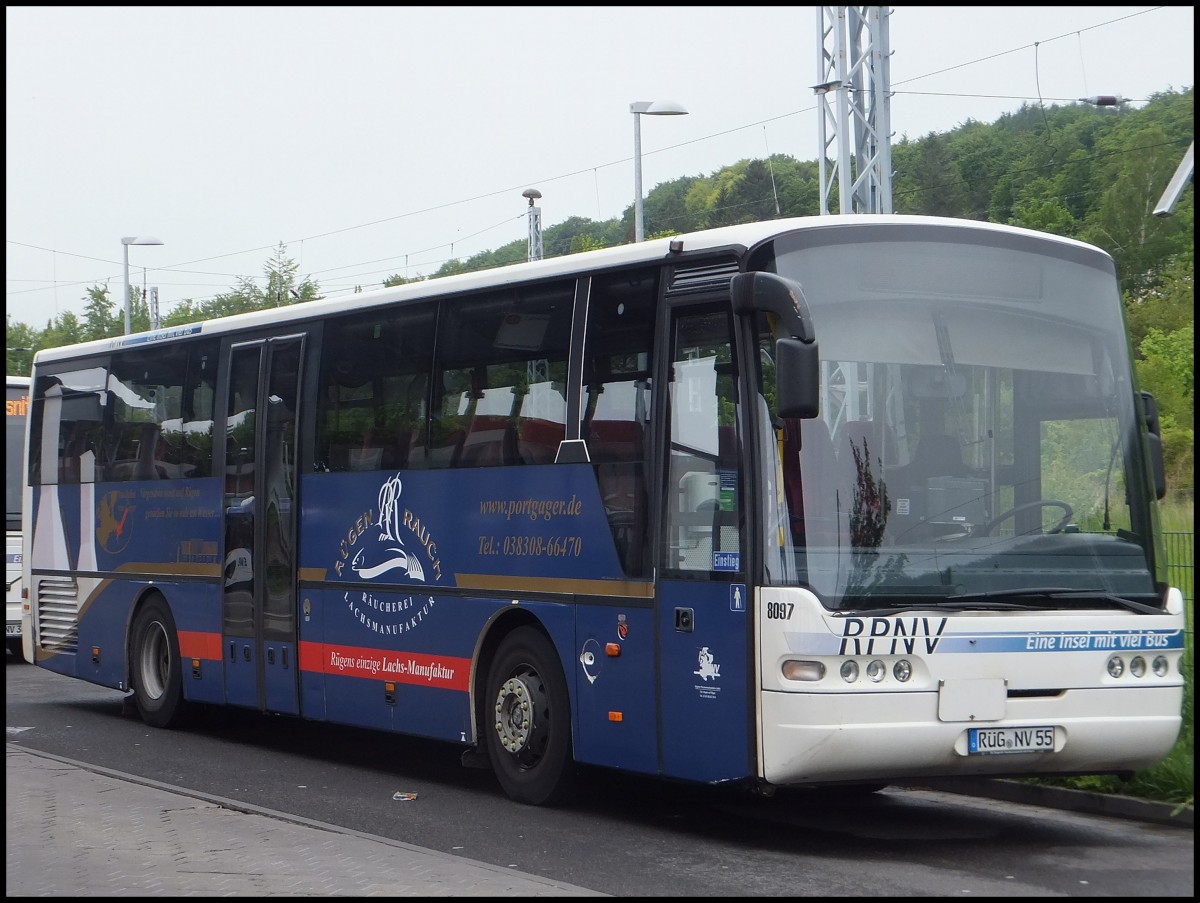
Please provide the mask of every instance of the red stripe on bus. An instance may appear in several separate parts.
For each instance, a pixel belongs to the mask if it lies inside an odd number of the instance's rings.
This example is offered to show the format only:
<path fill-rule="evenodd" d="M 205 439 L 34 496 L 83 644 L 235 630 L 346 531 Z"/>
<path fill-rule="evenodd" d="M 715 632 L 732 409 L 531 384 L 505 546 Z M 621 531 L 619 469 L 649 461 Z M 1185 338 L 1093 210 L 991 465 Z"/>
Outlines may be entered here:
<path fill-rule="evenodd" d="M 465 692 L 469 689 L 471 662 L 468 658 L 310 642 L 301 642 L 299 648 L 299 662 L 301 670 L 326 674 L 390 681 L 412 685 L 436 687 Z"/>
<path fill-rule="evenodd" d="M 221 635 L 212 633 L 187 631 L 178 631 L 178 640 L 180 656 L 184 659 L 218 660 L 222 659 L 221 644 Z"/>

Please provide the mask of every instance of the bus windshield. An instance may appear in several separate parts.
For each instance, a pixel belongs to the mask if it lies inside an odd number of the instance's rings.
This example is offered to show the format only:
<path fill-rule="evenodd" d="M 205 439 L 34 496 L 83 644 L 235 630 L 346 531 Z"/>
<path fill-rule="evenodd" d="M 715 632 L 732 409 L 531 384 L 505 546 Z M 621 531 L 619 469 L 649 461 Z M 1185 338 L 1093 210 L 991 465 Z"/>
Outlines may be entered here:
<path fill-rule="evenodd" d="M 774 583 L 807 582 L 829 609 L 901 608 L 967 594 L 1004 592 L 1012 603 L 1055 609 L 1080 604 L 1061 590 L 1086 590 L 1162 605 L 1154 574 L 1153 491 L 1145 479 L 1145 462 L 1117 284 L 1106 256 L 1058 240 L 951 234 L 932 225 L 894 239 L 895 231 L 871 236 L 869 244 L 836 240 L 836 229 L 817 237 L 794 233 L 775 241 L 775 270 L 802 285 L 821 350 L 821 415 L 783 426 L 780 507 L 767 516 L 792 528 L 766 532 L 782 538 L 771 576 Z"/>

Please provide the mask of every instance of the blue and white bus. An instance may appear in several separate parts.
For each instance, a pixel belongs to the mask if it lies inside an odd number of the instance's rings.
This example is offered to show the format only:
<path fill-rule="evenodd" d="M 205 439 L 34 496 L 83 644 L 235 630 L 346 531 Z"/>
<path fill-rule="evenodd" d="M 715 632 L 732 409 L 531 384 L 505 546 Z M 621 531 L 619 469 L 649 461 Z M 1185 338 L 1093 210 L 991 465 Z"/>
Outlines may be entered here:
<path fill-rule="evenodd" d="M 704 784 L 879 786 L 911 777 L 1134 772 L 1162 759 L 1180 732 L 1185 615 L 1180 591 L 1170 588 L 1155 504 L 1165 490 L 1154 400 L 1136 389 L 1113 260 L 1099 249 L 1060 237 L 978 222 L 903 216 L 828 216 L 743 224 L 37 353 L 34 363 L 28 469 L 34 507 L 27 527 L 34 655 L 40 667 L 131 693 L 146 723 L 170 728 L 199 704 L 232 706 L 442 740 L 461 747 L 466 764 L 488 763 L 512 800 L 543 805 L 564 799 L 580 764 Z"/>

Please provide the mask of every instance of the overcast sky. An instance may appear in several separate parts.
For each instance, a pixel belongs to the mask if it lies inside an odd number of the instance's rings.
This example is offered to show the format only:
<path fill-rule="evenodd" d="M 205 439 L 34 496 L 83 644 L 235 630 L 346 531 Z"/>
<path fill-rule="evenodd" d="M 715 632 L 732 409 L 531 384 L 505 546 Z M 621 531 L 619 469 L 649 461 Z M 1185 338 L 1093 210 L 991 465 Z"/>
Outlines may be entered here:
<path fill-rule="evenodd" d="M 206 299 L 234 288 L 239 277 L 258 277 L 279 243 L 330 298 L 379 283 L 390 274 L 429 275 L 450 258 L 465 258 L 527 237 L 525 188 L 540 189 L 544 229 L 575 215 L 603 221 L 618 216 L 633 203 L 633 101 L 674 100 L 690 115 L 642 118 L 643 190 L 682 176 L 706 176 L 736 161 L 780 152 L 808 162 L 818 157 L 819 7 L 38 7 L 6 6 L 6 306 L 13 319 L 40 328 L 59 312 L 83 312 L 87 287 L 108 283 L 114 301 L 122 292 L 122 236 L 155 236 L 163 247 L 130 247 L 130 282 L 158 287 L 164 315 L 182 298 Z M 1028 103 L 1068 103 L 1093 94 L 1118 94 L 1138 108 L 1153 94 L 1194 85 L 1194 7 L 920 7 L 890 6 L 892 117 L 895 140 L 948 131 L 969 120 L 989 122 Z"/>

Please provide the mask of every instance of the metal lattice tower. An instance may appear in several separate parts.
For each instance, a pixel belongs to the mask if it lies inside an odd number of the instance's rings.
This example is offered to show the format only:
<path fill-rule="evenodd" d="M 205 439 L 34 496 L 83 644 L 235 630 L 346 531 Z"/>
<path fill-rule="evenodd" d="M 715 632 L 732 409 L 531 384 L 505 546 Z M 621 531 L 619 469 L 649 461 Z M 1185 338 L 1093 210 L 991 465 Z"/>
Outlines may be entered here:
<path fill-rule="evenodd" d="M 816 8 L 819 39 L 818 81 L 814 89 L 822 105 L 818 125 L 820 148 L 818 156 L 821 184 L 821 214 L 828 214 L 836 186 L 840 213 L 892 213 L 890 94 L 890 47 L 887 22 L 892 12 L 886 7 L 821 7 Z"/>

